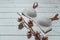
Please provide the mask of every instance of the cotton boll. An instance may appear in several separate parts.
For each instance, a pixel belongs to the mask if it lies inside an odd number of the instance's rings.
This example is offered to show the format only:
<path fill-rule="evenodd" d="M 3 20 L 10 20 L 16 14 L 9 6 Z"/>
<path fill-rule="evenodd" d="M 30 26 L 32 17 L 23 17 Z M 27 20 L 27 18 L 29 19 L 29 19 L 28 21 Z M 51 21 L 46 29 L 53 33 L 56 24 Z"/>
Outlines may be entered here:
<path fill-rule="evenodd" d="M 42 26 L 48 27 L 52 25 L 52 21 L 48 18 L 39 18 L 37 21 L 38 24 Z"/>
<path fill-rule="evenodd" d="M 22 13 L 26 16 L 33 18 L 37 16 L 35 9 L 31 8 L 27 9 L 24 9 Z"/>

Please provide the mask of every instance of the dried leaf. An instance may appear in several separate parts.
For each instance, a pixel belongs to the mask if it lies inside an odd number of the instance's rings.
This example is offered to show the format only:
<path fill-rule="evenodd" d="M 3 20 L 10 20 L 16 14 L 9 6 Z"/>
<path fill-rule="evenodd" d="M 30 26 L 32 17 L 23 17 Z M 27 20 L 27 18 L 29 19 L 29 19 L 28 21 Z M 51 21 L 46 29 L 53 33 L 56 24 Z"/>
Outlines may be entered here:
<path fill-rule="evenodd" d="M 21 23 L 18 25 L 18 29 L 22 29 L 24 27 L 23 24 L 24 23 Z"/>
<path fill-rule="evenodd" d="M 27 35 L 28 39 L 31 38 L 32 34 L 31 31 L 28 31 Z"/>
<path fill-rule="evenodd" d="M 50 18 L 52 21 L 60 19 L 58 17 L 59 14 L 55 14 L 55 16 L 54 16 L 51 18 Z"/>

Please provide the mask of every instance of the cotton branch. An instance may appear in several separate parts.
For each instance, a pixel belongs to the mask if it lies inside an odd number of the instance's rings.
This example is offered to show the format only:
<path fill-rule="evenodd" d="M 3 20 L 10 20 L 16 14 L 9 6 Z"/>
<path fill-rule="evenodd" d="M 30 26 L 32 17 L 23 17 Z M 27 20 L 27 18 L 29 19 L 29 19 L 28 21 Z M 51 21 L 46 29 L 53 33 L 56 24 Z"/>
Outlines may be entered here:
<path fill-rule="evenodd" d="M 20 17 L 19 19 L 18 17 L 18 22 L 24 23 L 28 26 L 28 27 L 29 28 L 25 27 L 31 31 L 28 31 L 27 35 L 28 39 L 31 38 L 32 34 L 34 35 L 35 39 L 36 40 L 41 40 L 41 37 L 39 32 L 37 31 L 35 32 L 32 27 L 33 25 L 33 21 L 29 20 L 29 21 L 30 22 L 26 23 L 23 17 L 18 13 L 17 13 Z M 43 40 L 48 40 L 44 38 L 46 37 L 43 37 L 42 40 L 45 39 Z M 20 27 L 22 26 L 21 24 Z M 23 21 L 24 22 L 22 22 L 22 21 Z"/>

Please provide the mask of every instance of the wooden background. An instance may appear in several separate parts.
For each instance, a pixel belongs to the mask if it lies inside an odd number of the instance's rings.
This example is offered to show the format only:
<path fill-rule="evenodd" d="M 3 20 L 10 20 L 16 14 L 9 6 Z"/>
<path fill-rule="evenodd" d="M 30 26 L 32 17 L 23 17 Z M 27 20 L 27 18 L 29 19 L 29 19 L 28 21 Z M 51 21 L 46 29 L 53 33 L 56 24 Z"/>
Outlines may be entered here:
<path fill-rule="evenodd" d="M 59 13 L 60 15 L 60 0 L 4 0 L 0 0 L 0 40 L 34 40 L 34 39 L 33 35 L 31 39 L 27 39 L 26 35 L 27 29 L 25 28 L 21 29 L 23 30 L 18 30 L 17 24 L 18 26 L 19 22 L 18 24 L 17 19 L 19 16 L 17 14 L 17 12 L 23 12 L 21 11 L 25 8 L 29 8 L 33 6 L 31 5 L 36 1 L 40 4 L 39 5 L 37 9 L 36 10 L 39 18 L 39 16 L 47 17 L 50 17 L 57 13 Z M 53 30 L 47 34 L 49 39 L 50 40 L 60 40 L 60 20 L 53 22 L 53 25 L 52 26 Z M 37 29 L 36 26 L 35 29 Z"/>

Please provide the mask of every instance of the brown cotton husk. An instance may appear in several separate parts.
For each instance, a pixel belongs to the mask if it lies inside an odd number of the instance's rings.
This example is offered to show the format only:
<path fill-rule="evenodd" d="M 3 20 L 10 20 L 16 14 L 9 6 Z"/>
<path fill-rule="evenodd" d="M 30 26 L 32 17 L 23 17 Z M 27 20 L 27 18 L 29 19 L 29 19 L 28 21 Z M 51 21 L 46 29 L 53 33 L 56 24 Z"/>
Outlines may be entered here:
<path fill-rule="evenodd" d="M 30 19 L 28 22 L 29 28 L 33 27 L 33 23 Z"/>
<path fill-rule="evenodd" d="M 22 29 L 24 27 L 23 24 L 24 23 L 21 23 L 18 25 L 18 29 Z"/>
<path fill-rule="evenodd" d="M 41 39 L 44 40 L 48 40 L 48 37 L 45 36 Z"/>
<path fill-rule="evenodd" d="M 38 3 L 36 2 L 34 2 L 33 6 L 34 10 L 37 6 L 38 8 Z"/>
<path fill-rule="evenodd" d="M 35 32 L 35 40 L 42 40 L 40 38 L 40 34 L 37 32 L 39 31 Z"/>
<path fill-rule="evenodd" d="M 27 37 L 28 39 L 31 38 L 32 34 L 31 31 L 28 31 L 27 33 Z"/>
<path fill-rule="evenodd" d="M 18 17 L 18 22 L 20 22 L 24 19 L 21 17 L 19 19 Z"/>

